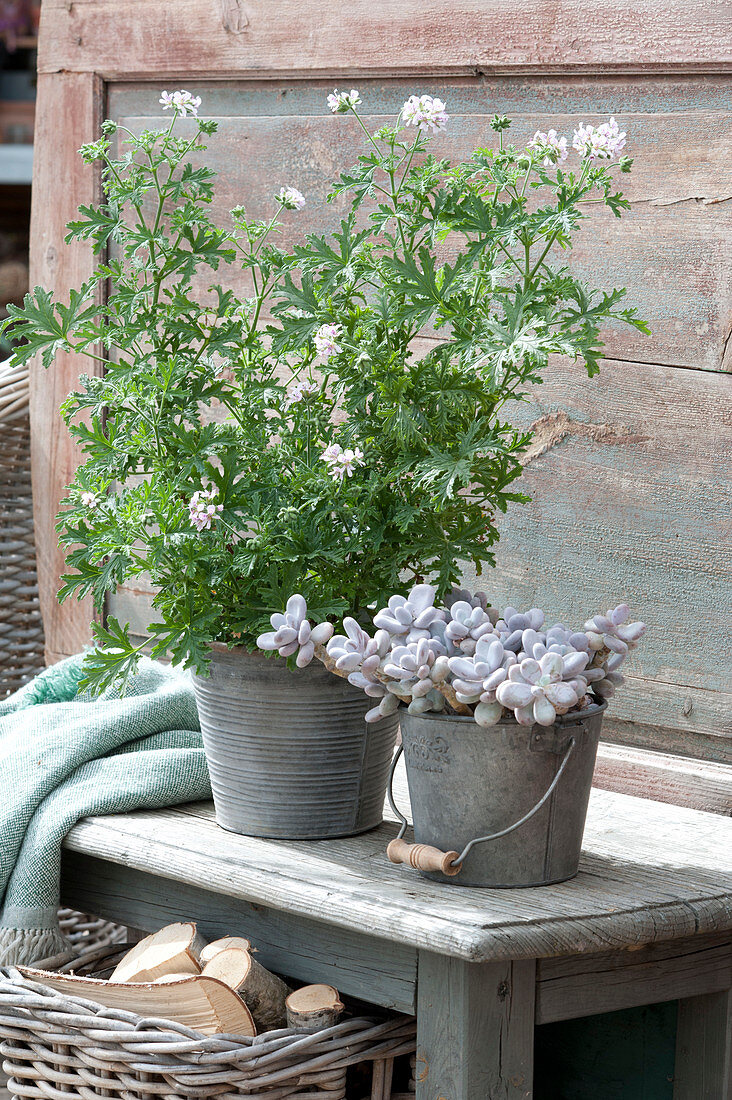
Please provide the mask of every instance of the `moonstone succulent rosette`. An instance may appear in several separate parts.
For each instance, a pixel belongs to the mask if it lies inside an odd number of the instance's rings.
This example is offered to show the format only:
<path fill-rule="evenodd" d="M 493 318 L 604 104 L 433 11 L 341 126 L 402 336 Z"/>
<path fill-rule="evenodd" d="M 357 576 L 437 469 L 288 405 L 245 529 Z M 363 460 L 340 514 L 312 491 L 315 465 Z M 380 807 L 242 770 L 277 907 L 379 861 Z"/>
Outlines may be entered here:
<path fill-rule="evenodd" d="M 586 620 L 583 630 L 574 630 L 563 623 L 546 624 L 544 611 L 535 607 L 523 612 L 509 605 L 500 615 L 483 593 L 453 592 L 441 607 L 435 606 L 436 589 L 428 584 L 417 584 L 407 596 L 395 595 L 373 617 L 373 635 L 352 617 L 343 619 L 343 634 L 335 634 L 331 623 L 310 624 L 305 598 L 298 594 L 291 596 L 284 612 L 271 615 L 272 631 L 258 637 L 259 648 L 291 658 L 303 669 L 315 658 L 377 702 L 366 715 L 367 722 L 377 721 L 405 705 L 411 714 L 450 713 L 471 717 L 481 726 L 490 727 L 509 715 L 520 724 L 551 726 L 559 716 L 585 708 L 610 696 L 625 682 L 619 669 L 646 629 L 642 622 L 631 622 L 627 603 Z"/>
<path fill-rule="evenodd" d="M 277 651 L 281 657 L 289 657 L 297 654 L 296 663 L 299 668 L 306 667 L 312 660 L 315 653 L 315 646 L 325 644 L 333 636 L 334 628 L 332 624 L 325 622 L 312 627 L 307 617 L 307 605 L 305 600 L 300 594 L 294 594 L 288 599 L 285 611 L 281 613 L 275 613 L 269 618 L 274 631 L 259 635 L 257 642 L 258 647 L 264 651 Z"/>

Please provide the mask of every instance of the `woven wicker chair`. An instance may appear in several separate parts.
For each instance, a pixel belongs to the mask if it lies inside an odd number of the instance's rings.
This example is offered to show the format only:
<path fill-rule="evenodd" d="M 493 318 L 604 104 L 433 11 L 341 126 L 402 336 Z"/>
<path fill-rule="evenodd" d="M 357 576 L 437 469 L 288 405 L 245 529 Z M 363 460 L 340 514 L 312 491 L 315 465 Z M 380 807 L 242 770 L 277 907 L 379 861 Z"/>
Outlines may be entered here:
<path fill-rule="evenodd" d="M 44 667 L 44 638 L 38 598 L 33 522 L 30 461 L 29 383 L 27 368 L 10 367 L 7 363 L 0 363 L 0 429 L 2 441 L 0 445 L 0 698 L 14 692 Z"/>

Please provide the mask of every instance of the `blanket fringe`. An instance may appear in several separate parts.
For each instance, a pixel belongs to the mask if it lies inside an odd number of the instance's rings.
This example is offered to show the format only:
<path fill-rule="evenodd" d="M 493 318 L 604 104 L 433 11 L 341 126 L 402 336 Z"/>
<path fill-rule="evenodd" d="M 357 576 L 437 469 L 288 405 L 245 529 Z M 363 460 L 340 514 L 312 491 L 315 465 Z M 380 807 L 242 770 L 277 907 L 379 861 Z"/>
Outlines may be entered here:
<path fill-rule="evenodd" d="M 26 929 L 0 928 L 0 966 L 23 965 L 33 965 L 37 962 L 54 956 L 68 950 L 71 945 L 69 940 L 64 937 L 58 929 Z"/>

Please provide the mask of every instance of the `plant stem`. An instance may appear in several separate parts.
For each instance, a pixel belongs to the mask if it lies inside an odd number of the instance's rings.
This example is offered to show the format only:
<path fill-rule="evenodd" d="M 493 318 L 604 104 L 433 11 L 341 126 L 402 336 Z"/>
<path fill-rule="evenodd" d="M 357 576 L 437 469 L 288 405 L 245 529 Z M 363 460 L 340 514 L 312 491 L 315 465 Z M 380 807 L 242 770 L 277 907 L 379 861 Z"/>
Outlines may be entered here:
<path fill-rule="evenodd" d="M 451 684 L 444 682 L 442 684 L 436 685 L 436 689 L 440 692 L 455 712 L 460 715 L 473 717 L 473 712 L 467 704 L 463 704 L 458 700 L 454 689 Z"/>

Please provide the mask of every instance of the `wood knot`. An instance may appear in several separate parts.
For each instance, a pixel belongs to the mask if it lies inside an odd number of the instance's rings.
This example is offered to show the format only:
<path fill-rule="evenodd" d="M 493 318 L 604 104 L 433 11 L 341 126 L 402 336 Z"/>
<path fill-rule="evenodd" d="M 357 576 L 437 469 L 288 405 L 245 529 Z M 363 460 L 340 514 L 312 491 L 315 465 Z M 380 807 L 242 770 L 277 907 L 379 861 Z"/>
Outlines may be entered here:
<path fill-rule="evenodd" d="M 423 1053 L 417 1050 L 415 1062 L 415 1080 L 421 1083 L 427 1080 L 429 1073 L 429 1065 L 427 1060 Z M 421 1066 L 417 1065 L 421 1062 Z"/>
<path fill-rule="evenodd" d="M 230 33 L 237 34 L 243 33 L 249 25 L 249 21 L 245 11 L 242 5 L 242 0 L 219 0 L 222 18 L 223 29 Z"/>
<path fill-rule="evenodd" d="M 500 1000 L 505 1000 L 509 996 L 510 992 L 510 983 L 504 979 L 500 983 L 497 989 L 497 995 Z"/>

